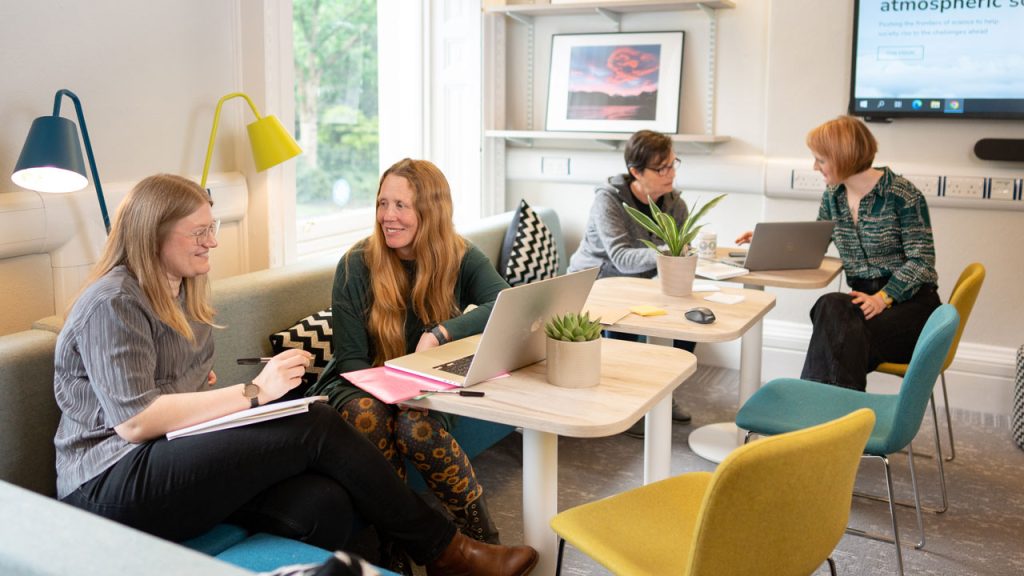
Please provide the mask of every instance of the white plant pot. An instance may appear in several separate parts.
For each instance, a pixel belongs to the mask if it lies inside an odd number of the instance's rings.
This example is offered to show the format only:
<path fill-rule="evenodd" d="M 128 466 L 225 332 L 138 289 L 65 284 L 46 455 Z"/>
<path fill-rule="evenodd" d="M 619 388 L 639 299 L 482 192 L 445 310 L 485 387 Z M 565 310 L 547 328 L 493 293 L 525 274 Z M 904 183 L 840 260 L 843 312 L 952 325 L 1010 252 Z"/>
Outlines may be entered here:
<path fill-rule="evenodd" d="M 698 260 L 697 255 L 687 256 L 667 256 L 658 252 L 657 257 L 657 269 L 662 291 L 665 295 L 674 296 L 687 296 L 691 294 Z"/>
<path fill-rule="evenodd" d="M 550 384 L 563 387 L 574 388 L 582 388 L 596 386 L 600 381 L 601 355 L 601 338 L 586 342 L 567 342 L 546 337 L 546 346 L 547 378 Z"/>

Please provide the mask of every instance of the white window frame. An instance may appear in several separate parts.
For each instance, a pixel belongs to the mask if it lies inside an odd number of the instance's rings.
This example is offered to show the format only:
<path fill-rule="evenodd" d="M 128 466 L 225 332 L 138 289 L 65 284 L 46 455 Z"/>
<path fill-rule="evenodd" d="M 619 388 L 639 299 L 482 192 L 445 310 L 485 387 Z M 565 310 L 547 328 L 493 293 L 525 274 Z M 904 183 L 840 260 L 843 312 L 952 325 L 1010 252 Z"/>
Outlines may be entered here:
<path fill-rule="evenodd" d="M 480 143 L 481 139 L 480 100 L 480 0 L 377 0 L 380 132 L 380 172 L 403 157 L 431 159 L 444 171 L 452 187 L 457 221 L 480 217 Z M 271 267 L 329 253 L 337 255 L 370 231 L 373 221 L 373 208 L 357 209 L 318 218 L 300 229 L 295 220 L 295 168 L 280 172 L 279 185 L 269 187 L 269 203 L 277 217 L 270 216 L 267 231 Z M 278 84 L 275 91 L 282 103 L 281 119 L 287 127 L 294 124 L 294 74 L 291 0 L 264 0 L 263 10 L 264 54 L 244 56 L 244 68 L 261 64 L 269 82 Z M 446 65 L 451 60 L 453 43 L 460 43 L 465 73 L 453 75 Z M 453 110 L 444 103 L 453 94 L 457 94 L 462 105 Z"/>

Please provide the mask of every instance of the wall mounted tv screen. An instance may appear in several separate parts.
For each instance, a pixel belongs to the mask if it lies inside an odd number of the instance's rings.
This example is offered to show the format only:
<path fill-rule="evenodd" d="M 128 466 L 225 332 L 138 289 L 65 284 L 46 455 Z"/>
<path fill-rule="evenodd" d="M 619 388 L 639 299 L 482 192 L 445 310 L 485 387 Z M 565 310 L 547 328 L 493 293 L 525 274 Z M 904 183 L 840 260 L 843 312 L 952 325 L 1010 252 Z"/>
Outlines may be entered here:
<path fill-rule="evenodd" d="M 871 119 L 922 117 L 963 118 L 1024 118 L 1024 0 L 855 0 L 853 59 L 849 113 Z"/>

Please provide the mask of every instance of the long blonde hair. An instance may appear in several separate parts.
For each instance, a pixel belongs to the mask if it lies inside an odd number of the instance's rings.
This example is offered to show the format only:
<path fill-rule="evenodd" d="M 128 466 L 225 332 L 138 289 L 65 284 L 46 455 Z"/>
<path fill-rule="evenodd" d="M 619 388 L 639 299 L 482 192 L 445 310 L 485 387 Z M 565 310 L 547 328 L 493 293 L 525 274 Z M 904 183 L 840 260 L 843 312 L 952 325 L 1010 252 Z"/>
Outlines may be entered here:
<path fill-rule="evenodd" d="M 459 314 L 454 294 L 455 285 L 467 243 L 455 230 L 452 218 L 453 210 L 449 184 L 441 171 L 432 162 L 406 158 L 391 166 L 381 177 L 378 195 L 385 179 L 390 176 L 404 178 L 413 190 L 413 204 L 418 220 L 417 231 L 412 246 L 416 264 L 416 272 L 411 291 L 413 312 L 427 325 L 441 322 Z M 406 295 L 410 293 L 409 280 L 397 252 L 387 246 L 382 228 L 378 223 L 365 243 L 364 259 L 369 270 L 372 299 L 368 321 L 368 329 L 376 350 L 373 364 L 380 365 L 386 360 L 406 354 L 405 323 L 407 310 Z"/>
<path fill-rule="evenodd" d="M 194 335 L 188 318 L 213 326 L 214 311 L 210 302 L 209 282 L 205 274 L 182 279 L 181 287 L 185 295 L 185 313 L 183 313 L 171 291 L 167 275 L 160 258 L 161 248 L 177 222 L 193 213 L 204 204 L 214 205 L 208 193 L 193 180 L 170 174 L 159 174 L 142 179 L 128 194 L 118 210 L 102 255 L 90 274 L 85 286 L 91 285 L 119 265 L 124 265 L 137 280 L 155 313 L 166 324 L 193 343 Z"/>

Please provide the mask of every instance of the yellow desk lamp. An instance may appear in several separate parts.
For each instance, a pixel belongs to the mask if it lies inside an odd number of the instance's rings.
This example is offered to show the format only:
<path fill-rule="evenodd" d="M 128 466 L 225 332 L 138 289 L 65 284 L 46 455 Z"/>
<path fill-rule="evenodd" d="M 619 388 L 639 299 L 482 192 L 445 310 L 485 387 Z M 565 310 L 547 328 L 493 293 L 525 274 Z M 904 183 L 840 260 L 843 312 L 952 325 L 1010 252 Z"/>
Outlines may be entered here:
<path fill-rule="evenodd" d="M 242 97 L 247 101 L 257 120 L 247 126 L 251 146 L 256 167 L 258 171 L 263 171 L 298 155 L 303 151 L 277 118 L 272 115 L 262 116 L 249 96 L 240 92 L 224 95 L 217 104 L 202 175 L 201 186 L 205 188 L 211 161 L 215 138 L 219 123 L 219 117 L 223 103 L 231 98 Z"/>

